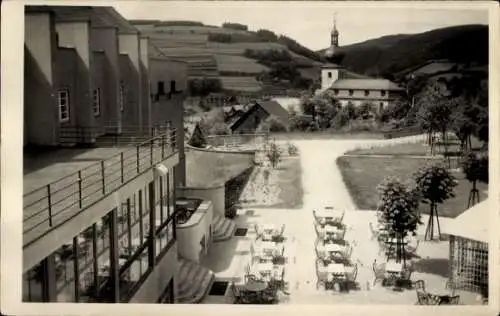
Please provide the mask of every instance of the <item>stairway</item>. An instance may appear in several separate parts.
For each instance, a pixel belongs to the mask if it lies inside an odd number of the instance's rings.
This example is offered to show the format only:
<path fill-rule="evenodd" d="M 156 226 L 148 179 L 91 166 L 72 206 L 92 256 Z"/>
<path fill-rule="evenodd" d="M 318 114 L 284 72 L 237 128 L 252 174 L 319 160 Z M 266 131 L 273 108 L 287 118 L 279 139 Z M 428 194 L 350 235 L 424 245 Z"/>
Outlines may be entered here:
<path fill-rule="evenodd" d="M 201 302 L 207 295 L 212 285 L 215 276 L 212 271 L 194 262 L 180 258 L 179 259 L 179 267 L 174 278 L 176 284 L 175 297 L 175 303 L 180 304 L 196 304 Z"/>
<path fill-rule="evenodd" d="M 219 215 L 214 215 L 214 220 L 212 224 L 213 229 L 212 232 L 212 241 L 217 242 L 224 241 L 230 239 L 233 235 L 236 228 L 236 224 L 232 220 Z"/>

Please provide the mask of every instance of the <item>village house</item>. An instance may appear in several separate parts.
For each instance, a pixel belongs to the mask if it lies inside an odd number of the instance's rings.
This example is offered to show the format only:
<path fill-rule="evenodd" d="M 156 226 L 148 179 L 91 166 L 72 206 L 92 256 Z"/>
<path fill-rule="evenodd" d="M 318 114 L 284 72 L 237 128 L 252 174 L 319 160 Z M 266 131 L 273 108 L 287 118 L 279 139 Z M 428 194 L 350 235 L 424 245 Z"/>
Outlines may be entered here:
<path fill-rule="evenodd" d="M 282 107 L 278 102 L 270 100 L 266 100 L 262 101 L 258 101 L 252 106 L 230 126 L 231 132 L 234 134 L 253 134 L 263 122 L 271 116 L 278 120 L 286 128 L 288 128 L 290 124 L 290 115 L 287 110 Z"/>

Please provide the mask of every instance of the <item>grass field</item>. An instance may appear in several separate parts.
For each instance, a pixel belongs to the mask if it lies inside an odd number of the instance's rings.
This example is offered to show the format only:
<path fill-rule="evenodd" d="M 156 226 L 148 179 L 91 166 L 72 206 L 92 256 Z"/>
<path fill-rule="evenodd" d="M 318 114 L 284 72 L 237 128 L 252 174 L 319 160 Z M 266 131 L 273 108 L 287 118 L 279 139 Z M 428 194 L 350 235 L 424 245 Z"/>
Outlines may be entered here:
<path fill-rule="evenodd" d="M 217 64 L 218 70 L 222 72 L 238 72 L 250 74 L 258 74 L 264 71 L 268 71 L 270 69 L 265 66 L 258 63 L 255 60 L 244 57 L 238 56 L 218 54 L 214 56 Z"/>
<path fill-rule="evenodd" d="M 280 189 L 279 198 L 280 202 L 272 207 L 277 208 L 288 208 L 297 209 L 302 207 L 302 203 L 303 191 L 301 178 L 302 174 L 300 160 L 298 157 L 287 157 L 289 158 L 284 158 L 279 171 L 279 185 Z"/>
<path fill-rule="evenodd" d="M 259 82 L 253 77 L 235 77 L 221 76 L 220 79 L 223 88 L 229 90 L 247 91 L 252 92 L 261 90 L 262 88 Z"/>
<path fill-rule="evenodd" d="M 375 210 L 378 202 L 378 195 L 376 189 L 377 185 L 383 181 L 386 176 L 394 176 L 403 181 L 411 181 L 412 174 L 420 167 L 425 165 L 431 161 L 426 159 L 390 158 L 360 157 L 339 157 L 337 163 L 342 175 L 344 181 L 358 209 L 367 210 Z M 447 217 L 455 217 L 463 212 L 466 208 L 467 200 L 471 187 L 470 183 L 464 179 L 462 173 L 453 172 L 459 183 L 455 190 L 455 198 L 451 198 L 442 205 L 439 206 L 439 215 Z M 480 183 L 477 188 L 480 190 L 481 200 L 487 199 L 487 185 Z M 428 205 L 421 204 L 420 209 L 424 214 L 428 213 Z"/>

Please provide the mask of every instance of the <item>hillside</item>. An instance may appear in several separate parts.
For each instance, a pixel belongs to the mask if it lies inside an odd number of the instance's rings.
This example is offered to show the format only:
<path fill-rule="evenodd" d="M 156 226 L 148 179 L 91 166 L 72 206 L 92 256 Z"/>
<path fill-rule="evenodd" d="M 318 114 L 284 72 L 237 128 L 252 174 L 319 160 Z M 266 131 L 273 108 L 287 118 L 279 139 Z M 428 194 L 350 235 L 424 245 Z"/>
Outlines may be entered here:
<path fill-rule="evenodd" d="M 151 43 L 155 46 L 166 56 L 185 61 L 189 64 L 189 78 L 211 77 L 220 79 L 223 90 L 253 92 L 267 90 L 273 86 L 272 80 L 264 80 L 265 74 L 272 76 L 280 73 L 272 70 L 273 64 L 265 64 L 258 58 L 249 57 L 245 52 L 249 50 L 260 53 L 275 51 L 286 51 L 291 57 L 291 62 L 297 70 L 293 75 L 300 77 L 293 82 L 301 84 L 319 79 L 319 67 L 322 63 L 321 56 L 290 39 L 283 36 L 279 36 L 270 31 L 262 30 L 255 32 L 247 30 L 246 26 L 235 23 L 227 23 L 221 27 L 205 25 L 199 22 L 185 21 L 162 21 L 132 20 L 132 24 L 150 38 Z"/>
<path fill-rule="evenodd" d="M 418 34 L 405 34 L 386 36 L 339 48 L 346 53 L 341 65 L 353 71 L 369 75 L 377 75 L 384 76 L 389 74 L 393 75 L 425 63 L 430 60 L 447 60 L 454 63 L 470 63 L 481 66 L 488 64 L 488 27 L 484 25 L 465 25 L 438 29 Z"/>

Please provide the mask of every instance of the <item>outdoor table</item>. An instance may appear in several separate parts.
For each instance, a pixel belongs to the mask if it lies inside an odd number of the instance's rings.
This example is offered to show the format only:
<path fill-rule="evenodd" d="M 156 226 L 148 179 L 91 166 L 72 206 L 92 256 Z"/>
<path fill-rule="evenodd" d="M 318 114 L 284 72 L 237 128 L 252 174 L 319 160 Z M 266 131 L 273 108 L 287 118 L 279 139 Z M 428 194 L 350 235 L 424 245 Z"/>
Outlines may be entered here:
<path fill-rule="evenodd" d="M 345 268 L 344 264 L 341 264 L 333 263 L 331 264 L 330 264 L 325 267 L 326 271 L 327 272 L 331 274 L 335 277 L 345 277 Z"/>
<path fill-rule="evenodd" d="M 263 241 L 255 246 L 255 251 L 259 254 L 260 254 L 264 256 L 269 256 L 271 257 L 281 255 L 284 246 L 283 245 L 279 245 L 273 242 L 267 241 Z"/>
<path fill-rule="evenodd" d="M 392 262 L 386 262 L 386 272 L 393 275 L 397 274 L 401 274 L 401 273 L 403 270 L 403 264 L 399 262 L 390 261 Z"/>
<path fill-rule="evenodd" d="M 343 212 L 339 210 L 333 210 L 323 209 L 325 210 L 320 210 L 315 212 L 315 216 L 320 219 L 327 221 L 331 221 L 340 219 L 342 216 Z"/>
<path fill-rule="evenodd" d="M 408 244 L 408 240 L 406 237 L 402 242 L 400 241 L 397 240 L 399 239 L 395 238 L 390 238 L 385 241 L 388 244 L 397 244 L 399 242 L 399 243 L 404 245 Z"/>
<path fill-rule="evenodd" d="M 338 252 L 342 252 L 345 248 L 345 246 L 338 244 L 332 243 L 327 244 L 318 246 L 319 249 L 328 252 L 333 253 Z"/>
<path fill-rule="evenodd" d="M 260 292 L 266 289 L 268 284 L 266 283 L 268 282 L 256 281 L 251 281 L 244 286 L 247 291 L 256 292 Z"/>

